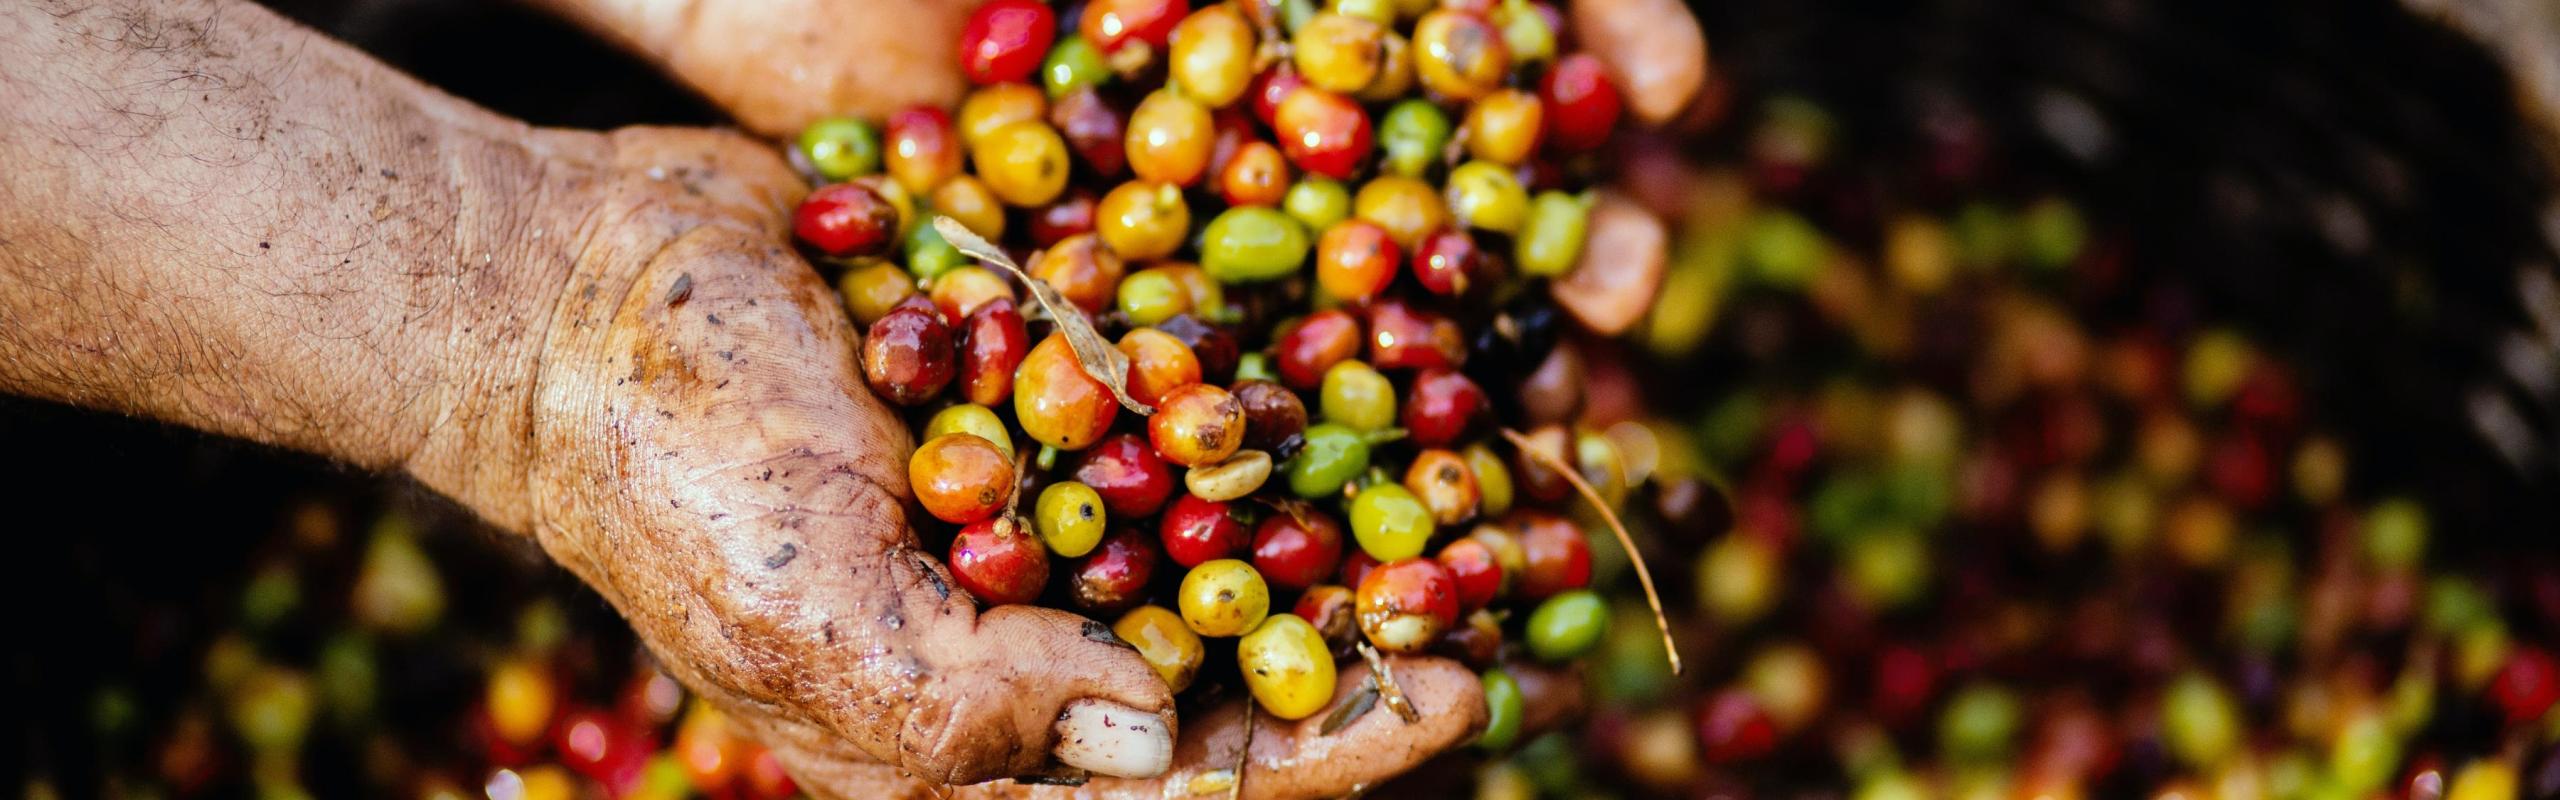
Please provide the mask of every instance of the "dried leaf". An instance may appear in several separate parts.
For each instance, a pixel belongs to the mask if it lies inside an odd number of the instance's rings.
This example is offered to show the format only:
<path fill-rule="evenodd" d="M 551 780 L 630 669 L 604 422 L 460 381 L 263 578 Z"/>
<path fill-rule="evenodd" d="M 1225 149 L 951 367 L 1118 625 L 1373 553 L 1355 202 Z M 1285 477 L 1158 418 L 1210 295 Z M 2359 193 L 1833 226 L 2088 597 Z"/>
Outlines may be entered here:
<path fill-rule="evenodd" d="M 1421 718 L 1420 713 L 1409 700 L 1395 681 L 1391 668 L 1375 648 L 1365 642 L 1359 642 L 1356 647 L 1369 665 L 1380 694 L 1386 705 L 1408 724 L 1418 723 Z"/>
<path fill-rule="evenodd" d="M 1010 273 L 1022 280 L 1031 294 L 1056 324 L 1086 373 L 1109 389 L 1123 406 L 1140 415 L 1152 414 L 1154 409 L 1129 395 L 1125 386 L 1130 365 L 1126 356 L 1096 331 L 1082 311 L 1045 282 L 1031 276 L 1000 249 L 949 217 L 937 215 L 933 221 L 934 229 L 950 244 L 963 253 Z"/>
<path fill-rule="evenodd" d="M 1346 701 L 1324 720 L 1320 728 L 1321 735 L 1333 735 L 1364 716 L 1375 706 L 1380 696 L 1377 682 L 1373 674 L 1364 681 Z"/>
<path fill-rule="evenodd" d="M 1579 469 L 1558 456 L 1535 447 L 1526 436 L 1515 430 L 1504 428 L 1499 431 L 1525 456 L 1558 473 L 1590 503 L 1609 527 L 1634 566 L 1665 647 L 1665 652 L 1671 672 L 1676 676 L 1683 671 L 1683 663 L 1677 651 L 1654 583 L 1645 560 L 1613 508 L 1581 474 Z"/>

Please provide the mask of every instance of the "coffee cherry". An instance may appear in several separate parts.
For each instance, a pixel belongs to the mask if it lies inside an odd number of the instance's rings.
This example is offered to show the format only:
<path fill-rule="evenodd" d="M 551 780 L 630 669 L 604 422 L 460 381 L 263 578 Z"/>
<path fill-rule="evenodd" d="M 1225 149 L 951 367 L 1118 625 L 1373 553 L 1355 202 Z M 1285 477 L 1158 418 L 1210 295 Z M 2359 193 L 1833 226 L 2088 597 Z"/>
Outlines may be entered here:
<path fill-rule="evenodd" d="M 1201 236 L 1201 266 L 1219 282 L 1234 284 L 1272 281 L 1296 274 L 1306 260 L 1310 246 L 1309 234 L 1296 220 L 1277 210 L 1265 207 L 1239 207 L 1226 210 L 1212 220 Z"/>
<path fill-rule="evenodd" d="M 814 123 L 804 130 L 799 140 L 799 149 L 823 181 L 839 182 L 869 174 L 877 170 L 880 164 L 880 142 L 878 132 L 864 121 L 847 118 L 829 118 Z"/>
<path fill-rule="evenodd" d="M 1130 528 L 1124 528 L 1105 537 L 1097 548 L 1075 562 L 1069 575 L 1069 595 L 1078 608 L 1095 613 L 1110 613 L 1130 609 L 1142 601 L 1163 556 L 1152 537 Z"/>
<path fill-rule="evenodd" d="M 1001 301 L 1011 302 L 1014 298 L 1012 285 L 989 269 L 971 266 L 948 270 L 933 280 L 927 296 L 940 311 L 946 323 L 955 326 L 963 325 L 972 314 L 992 302 Z"/>
<path fill-rule="evenodd" d="M 1513 500 L 1513 486 L 1509 469 L 1505 461 L 1489 447 L 1482 443 L 1466 447 L 1462 455 L 1476 481 L 1483 515 L 1496 518 L 1509 511 Z M 1416 430 L 1413 409 L 1428 402 L 1418 397 L 1407 403 L 1407 424 L 1409 432 Z M 1420 436 L 1415 436 L 1417 443 L 1423 443 Z"/>
<path fill-rule="evenodd" d="M 1246 418 L 1243 446 L 1266 452 L 1276 457 L 1293 455 L 1307 424 L 1307 411 L 1295 393 L 1275 383 L 1259 380 L 1238 381 L 1231 392 L 1242 407 Z"/>
<path fill-rule="evenodd" d="M 1431 512 L 1410 491 L 1397 484 L 1383 483 L 1363 489 L 1352 499 L 1347 512 L 1351 530 L 1362 551 L 1383 563 L 1418 556 L 1435 530 Z"/>
<path fill-rule="evenodd" d="M 897 240 L 899 216 L 895 208 L 872 189 L 856 184 L 835 184 L 812 192 L 794 211 L 794 233 L 799 239 L 828 256 L 842 258 L 884 254 Z"/>
<path fill-rule="evenodd" d="M 954 130 L 958 133 L 961 144 L 971 153 L 996 130 L 1019 122 L 1041 122 L 1047 117 L 1048 103 L 1046 96 L 1038 89 L 1019 83 L 1000 83 L 975 89 L 965 98 L 954 121 Z"/>
<path fill-rule="evenodd" d="M 1457 622 L 1458 606 L 1455 587 L 1446 570 L 1434 561 L 1417 557 L 1389 561 L 1365 575 L 1357 591 L 1357 619 L 1366 638 L 1384 652 L 1417 653 L 1424 651 Z"/>
<path fill-rule="evenodd" d="M 1443 547 L 1435 558 L 1450 575 L 1456 599 L 1461 611 L 1470 612 L 1483 608 L 1504 594 L 1508 578 L 1491 547 L 1482 539 L 1462 538 Z"/>
<path fill-rule="evenodd" d="M 1247 563 L 1233 559 L 1217 559 L 1197 565 L 1184 576 L 1178 595 L 1182 618 L 1194 632 L 1210 637 L 1240 636 L 1259 626 L 1268 614 L 1270 599 L 1268 587 L 1261 576 Z"/>
<path fill-rule="evenodd" d="M 1540 79 L 1539 92 L 1548 142 L 1557 148 L 1569 151 L 1591 150 L 1605 143 L 1616 125 L 1622 105 L 1618 91 L 1609 78 L 1599 56 L 1587 53 L 1573 53 L 1562 58 Z"/>
<path fill-rule="evenodd" d="M 1134 399 L 1151 406 L 1161 405 L 1165 397 L 1176 389 L 1200 383 L 1200 365 L 1191 350 L 1171 335 L 1152 328 L 1136 328 L 1123 335 L 1117 347 L 1129 360 L 1130 366 L 1126 378 L 1127 390 Z"/>
<path fill-rule="evenodd" d="M 1414 27 L 1415 71 L 1424 88 L 1436 95 L 1455 101 L 1470 101 L 1499 89 L 1510 67 L 1510 55 L 1499 30 L 1481 14 L 1445 8 L 1424 14 Z"/>
<path fill-rule="evenodd" d="M 1345 300 L 1356 302 L 1365 301 L 1385 290 L 1396 276 L 1401 251 L 1382 229 L 1372 223 L 1358 220 L 1345 220 L 1326 230 L 1317 242 L 1315 260 L 1316 279 L 1329 295 Z"/>
<path fill-rule="evenodd" d="M 1047 283 L 1072 303 L 1090 313 L 1100 313 L 1109 308 L 1115 299 L 1118 285 L 1126 272 L 1122 257 L 1109 248 L 1094 233 L 1080 233 L 1063 238 L 1042 251 L 1029 263 L 1027 271 L 1031 276 Z"/>
<path fill-rule="evenodd" d="M 1133 434 L 1118 434 L 1105 439 L 1084 453 L 1073 472 L 1074 479 L 1094 489 L 1102 498 L 1111 515 L 1120 519 L 1133 520 L 1152 516 L 1162 507 L 1176 486 L 1170 468 L 1145 440 Z"/>
<path fill-rule="evenodd" d="M 1587 235 L 1590 213 L 1595 201 L 1591 196 L 1576 196 L 1550 190 L 1538 194 L 1531 202 L 1526 220 L 1514 241 L 1514 262 L 1525 275 L 1555 277 L 1567 274 L 1578 264 Z"/>
<path fill-rule="evenodd" d="M 1181 246 L 1189 231 L 1191 216 L 1179 187 L 1173 184 L 1131 181 L 1121 185 L 1105 196 L 1096 209 L 1095 231 L 1113 252 L 1125 259 L 1144 261 L 1169 256 Z"/>
<path fill-rule="evenodd" d="M 1544 599 L 1562 592 L 1587 586 L 1591 576 L 1591 554 L 1582 531 L 1569 520 L 1551 513 L 1524 508 L 1515 510 L 1497 524 L 1517 537 L 1525 560 L 1518 579 L 1514 585 L 1522 597 L 1532 600 Z"/>
<path fill-rule="evenodd" d="M 1271 583 L 1284 589 L 1298 590 L 1314 586 L 1332 576 L 1341 557 L 1343 546 L 1343 533 L 1340 523 L 1324 511 L 1309 510 L 1303 514 L 1275 513 L 1265 518 L 1255 530 L 1252 539 L 1252 563 Z"/>
<path fill-rule="evenodd" d="M 1442 163 L 1445 149 L 1454 131 L 1447 115 L 1437 106 L 1424 99 L 1409 99 L 1397 103 L 1379 120 L 1376 136 L 1383 155 L 1381 166 L 1387 172 L 1409 178 L 1425 178 L 1432 168 Z"/>
<path fill-rule="evenodd" d="M 1471 103 L 1465 116 L 1465 127 L 1470 131 L 1466 149 L 1475 159 L 1507 166 L 1517 165 L 1526 162 L 1539 145 L 1542 134 L 1543 110 L 1538 96 L 1518 90 L 1502 89 Z"/>
<path fill-rule="evenodd" d="M 1424 372 L 1416 378 L 1403 409 L 1401 422 L 1414 444 L 1426 447 L 1448 447 L 1463 438 L 1488 406 L 1484 393 L 1461 373 L 1444 369 L 1432 369 Z M 1508 494 L 1508 474 L 1506 469 L 1502 491 L 1507 506 Z"/>
<path fill-rule="evenodd" d="M 1049 50 L 1057 30 L 1054 15 L 1046 4 L 1037 0 L 993 0 L 978 7 L 964 26 L 959 49 L 962 72 L 971 81 L 980 85 L 1021 81 L 1029 77 Z"/>
<path fill-rule="evenodd" d="M 1157 412 L 1149 418 L 1149 437 L 1157 452 L 1168 460 L 1186 467 L 1201 467 L 1224 461 L 1241 447 L 1247 423 L 1243 406 L 1228 391 L 1209 385 L 1195 383 L 1175 389 L 1162 397 Z"/>
<path fill-rule="evenodd" d="M 972 434 L 955 433 L 929 440 L 911 455 L 908 471 L 917 499 L 931 515 L 959 525 L 986 519 L 1003 510 L 1016 486 L 1013 464 L 995 444 Z"/>
<path fill-rule="evenodd" d="M 1048 95 L 1054 99 L 1086 89 L 1099 89 L 1111 83 L 1116 77 L 1112 67 L 1099 49 L 1081 36 L 1068 36 L 1059 39 L 1051 49 L 1039 68 L 1039 82 Z"/>
<path fill-rule="evenodd" d="M 873 324 L 862 343 L 862 365 L 867 384 L 880 397 L 898 405 L 919 405 L 938 395 L 954 376 L 956 366 L 951 332 L 938 311 L 920 299 L 912 299 Z"/>
<path fill-rule="evenodd" d="M 1369 447 L 1359 433 L 1345 426 L 1329 422 L 1310 427 L 1305 432 L 1303 446 L 1286 466 L 1291 490 L 1301 498 L 1318 498 L 1334 494 L 1366 468 L 1369 462 Z"/>
<path fill-rule="evenodd" d="M 1194 567 L 1212 560 L 1232 557 L 1244 551 L 1250 533 L 1245 522 L 1238 517 L 1241 511 L 1224 502 L 1210 501 L 1185 494 L 1175 498 L 1166 508 L 1160 522 L 1160 535 L 1166 555 L 1176 563 L 1186 567 Z"/>
<path fill-rule="evenodd" d="M 963 326 L 963 338 L 959 349 L 961 360 L 959 372 L 961 394 L 970 403 L 993 407 L 1012 397 L 1016 372 L 1030 350 L 1025 325 L 1012 299 L 999 297 L 986 303 L 970 314 Z"/>
<path fill-rule="evenodd" d="M 984 183 L 974 176 L 958 175 L 948 179 L 929 193 L 928 198 L 933 213 L 952 218 L 971 231 L 991 241 L 1001 241 L 1005 230 L 1005 208 Z"/>
<path fill-rule="evenodd" d="M 1509 235 L 1518 232 L 1528 216 L 1529 200 L 1527 192 L 1508 168 L 1485 161 L 1470 161 L 1452 170 L 1446 182 L 1444 202 L 1455 224 Z"/>
<path fill-rule="evenodd" d="M 1079 188 L 1072 188 L 1057 200 L 1030 213 L 1028 229 L 1034 245 L 1045 248 L 1052 247 L 1073 236 L 1094 232 L 1097 200 L 1089 191 Z"/>
<path fill-rule="evenodd" d="M 1283 383 L 1298 390 L 1313 390 L 1319 386 L 1324 375 L 1334 366 L 1357 355 L 1362 347 L 1362 331 L 1359 321 L 1346 312 L 1329 309 L 1311 314 L 1282 332 L 1274 347 L 1275 365 Z"/>
<path fill-rule="evenodd" d="M 1175 271 L 1185 267 L 1152 267 L 1137 272 L 1122 281 L 1118 289 L 1117 309 L 1129 323 L 1139 326 L 1155 326 L 1191 310 L 1192 298 Z"/>
<path fill-rule="evenodd" d="M 1508 749 L 1517 741 L 1525 714 L 1525 701 L 1516 680 L 1506 672 L 1497 669 L 1485 671 L 1480 678 L 1488 713 L 1486 725 L 1474 744 L 1477 748 L 1490 752 L 1500 752 Z"/>
<path fill-rule="evenodd" d="M 1266 142 L 1256 141 L 1244 144 L 1217 169 L 1215 187 L 1223 199 L 1231 206 L 1278 206 L 1291 186 L 1291 170 L 1280 149 Z"/>
<path fill-rule="evenodd" d="M 1107 388 L 1084 372 L 1062 334 L 1052 334 L 1029 352 L 1015 371 L 1013 401 L 1016 417 L 1028 434 L 1044 444 L 1063 450 L 1080 450 L 1098 440 L 1117 416 L 1119 405 Z"/>
<path fill-rule="evenodd" d="M 905 270 L 884 261 L 848 271 L 837 283 L 837 290 L 842 295 L 855 323 L 866 328 L 891 311 L 902 301 L 916 294 L 916 286 Z"/>
<path fill-rule="evenodd" d="M 1442 315 L 1421 310 L 1406 301 L 1389 299 L 1377 302 L 1368 309 L 1368 361 L 1380 370 L 1432 370 L 1453 369 L 1465 363 L 1466 349 L 1463 334 L 1455 322 Z"/>
<path fill-rule="evenodd" d="M 1475 516 L 1479 502 L 1478 491 L 1471 473 L 1460 456 L 1449 450 L 1431 449 L 1418 453 L 1404 475 L 1403 485 L 1422 501 L 1436 523 L 1444 526 L 1457 524 Z"/>
<path fill-rule="evenodd" d="M 1296 29 L 1291 40 L 1294 66 L 1310 85 L 1333 92 L 1352 93 L 1369 86 L 1379 75 L 1384 64 L 1384 42 L 1389 30 L 1377 21 L 1347 14 L 1319 12 Z"/>
<path fill-rule="evenodd" d="M 1773 752 L 1778 744 L 1778 730 L 1769 713 L 1750 692 L 1740 689 L 1728 689 L 1710 696 L 1701 702 L 1697 712 L 1697 733 L 1704 757 L 1709 763 L 1730 764 L 1757 760 Z"/>
<path fill-rule="evenodd" d="M 1346 180 L 1356 173 L 1372 148 L 1372 127 L 1366 112 L 1353 100 L 1343 95 L 1310 86 L 1293 91 L 1277 104 L 1272 124 L 1284 151 L 1294 163 L 1307 172 Z"/>
<path fill-rule="evenodd" d="M 1320 634 L 1333 653 L 1349 653 L 1360 634 L 1357 624 L 1355 592 L 1344 586 L 1327 584 L 1309 587 L 1302 593 L 1291 614 L 1307 620 Z"/>
<path fill-rule="evenodd" d="M 1286 721 L 1309 717 L 1330 703 L 1336 682 L 1335 666 L 1324 639 L 1309 622 L 1294 615 L 1284 614 L 1270 616 L 1238 643 L 1237 659 L 1249 691 L 1264 710 Z"/>
<path fill-rule="evenodd" d="M 1362 432 L 1376 432 L 1392 426 L 1396 419 L 1394 390 L 1392 384 L 1374 368 L 1359 360 L 1345 360 L 1327 371 L 1320 387 L 1320 406 L 1324 418 Z"/>
<path fill-rule="evenodd" d="M 1026 604 L 1036 600 L 1047 579 L 1049 562 L 1042 546 L 1011 516 L 978 520 L 963 527 L 952 541 L 949 562 L 955 581 L 981 601 L 989 605 Z"/>
<path fill-rule="evenodd" d="M 1125 141 L 1128 164 L 1141 180 L 1187 186 L 1197 181 L 1206 169 L 1214 141 L 1212 117 L 1208 109 L 1197 101 L 1167 88 L 1149 94 L 1130 115 Z"/>
<path fill-rule="evenodd" d="M 1291 186 L 1282 201 L 1283 208 L 1289 215 L 1311 230 L 1325 230 L 1349 217 L 1351 202 L 1350 194 L 1340 182 L 1323 176 L 1303 176 Z"/>
<path fill-rule="evenodd" d="M 1398 175 L 1380 175 L 1365 183 L 1353 199 L 1353 217 L 1380 225 L 1400 247 L 1411 250 L 1421 246 L 1424 237 L 1445 227 L 1448 222 L 1448 212 L 1440 193 L 1422 181 Z"/>
<path fill-rule="evenodd" d="M 924 428 L 921 438 L 929 442 L 947 434 L 965 434 L 977 436 L 996 446 L 1008 461 L 1014 460 L 1016 452 L 1010 434 L 1002 420 L 990 409 L 985 406 L 966 403 L 959 403 L 947 407 L 933 415 Z"/>
<path fill-rule="evenodd" d="M 1057 131 L 1044 121 L 1033 119 L 1013 122 L 991 130 L 971 146 L 971 157 L 979 177 L 996 197 L 1016 207 L 1034 207 L 1046 204 L 1057 198 L 1064 189 L 1069 175 L 1068 153 L 1065 142 Z"/>
<path fill-rule="evenodd" d="M 1246 98 L 1255 117 L 1266 126 L 1276 128 L 1277 108 L 1289 96 L 1307 85 L 1305 80 L 1292 65 L 1284 61 L 1260 73 L 1248 88 Z"/>
<path fill-rule="evenodd" d="M 1073 558 L 1087 555 L 1100 543 L 1108 526 L 1108 519 L 1102 499 L 1092 488 L 1073 481 L 1060 481 L 1042 489 L 1035 505 L 1034 518 L 1038 532 L 1051 551 L 1062 557 Z"/>
<path fill-rule="evenodd" d="M 1230 6 L 1219 4 L 1200 9 L 1181 21 L 1172 32 L 1168 78 L 1186 94 L 1211 107 L 1227 107 L 1243 97 L 1251 82 L 1257 38 L 1252 24 Z"/>
<path fill-rule="evenodd" d="M 1055 99 L 1046 119 L 1060 134 L 1070 153 L 1087 166 L 1092 175 L 1105 178 L 1118 177 L 1127 166 L 1126 144 L 1128 119 L 1094 88 L 1086 87 L 1066 92 Z"/>
<path fill-rule="evenodd" d="M 1142 45 L 1155 52 L 1163 52 L 1177 26 L 1191 10 L 1188 0 L 1094 0 L 1085 5 L 1078 31 L 1106 54 L 1116 54 L 1133 45 Z"/>
<path fill-rule="evenodd" d="M 1449 228 L 1428 234 L 1414 253 L 1413 270 L 1419 284 L 1426 290 L 1438 295 L 1451 296 L 1464 294 L 1479 278 L 1493 272 L 1493 268 L 1487 265 L 1488 257 L 1477 245 L 1474 237 L 1463 229 Z"/>
<path fill-rule="evenodd" d="M 1568 661 L 1587 653 L 1599 643 L 1608 626 L 1607 604 L 1591 591 L 1578 589 L 1561 593 L 1547 599 L 1532 613 L 1526 627 L 1526 640 L 1532 653 L 1542 660 L 1552 662 Z"/>
<path fill-rule="evenodd" d="M 883 157 L 888 174 L 909 192 L 920 194 L 930 192 L 962 171 L 964 152 L 950 117 L 942 109 L 931 106 L 917 106 L 894 113 L 885 121 L 886 138 Z"/>

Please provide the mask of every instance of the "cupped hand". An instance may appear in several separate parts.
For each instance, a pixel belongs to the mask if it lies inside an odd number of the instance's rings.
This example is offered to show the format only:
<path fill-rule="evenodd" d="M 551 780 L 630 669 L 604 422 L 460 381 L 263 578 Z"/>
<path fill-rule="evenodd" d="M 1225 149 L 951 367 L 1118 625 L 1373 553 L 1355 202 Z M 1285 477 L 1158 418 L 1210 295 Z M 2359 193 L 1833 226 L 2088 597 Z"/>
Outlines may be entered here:
<path fill-rule="evenodd" d="M 559 296 L 528 393 L 532 465 L 523 520 L 547 551 L 616 606 L 671 673 L 740 722 L 820 796 L 863 797 L 1025 776 L 1073 775 L 1056 757 L 1062 742 L 1077 741 L 1098 778 L 1078 791 L 1093 795 L 1161 792 L 1161 784 L 1234 767 L 1244 728 L 1241 700 L 1175 722 L 1173 697 L 1156 673 L 1100 623 L 1065 611 L 1018 605 L 981 609 L 909 530 L 908 431 L 859 378 L 857 334 L 829 287 L 785 243 L 787 211 L 803 185 L 767 146 L 728 134 L 680 129 L 630 129 L 611 135 L 600 176 L 581 185 L 583 213 L 538 236 L 570 236 L 574 275 Z M 1484 722 L 1483 696 L 1471 672 L 1443 659 L 1405 659 L 1395 669 L 1424 718 L 1413 725 L 1379 712 L 1331 735 L 1265 718 L 1246 771 L 1251 797 L 1315 797 L 1375 783 L 1471 739 Z M 1348 664 L 1340 684 L 1347 693 L 1365 672 Z"/>
<path fill-rule="evenodd" d="M 842 114 L 876 118 L 915 104 L 954 106 L 968 87 L 958 68 L 957 50 L 961 32 L 976 0 L 537 0 L 623 43 L 726 109 L 745 128 L 769 137 L 792 137 L 814 120 Z M 1627 108 L 1640 120 L 1656 124 L 1677 115 L 1702 86 L 1707 71 L 1705 36 L 1681 0 L 1576 0 L 1570 3 L 1572 27 L 1581 49 L 1599 57 L 1626 98 Z"/>

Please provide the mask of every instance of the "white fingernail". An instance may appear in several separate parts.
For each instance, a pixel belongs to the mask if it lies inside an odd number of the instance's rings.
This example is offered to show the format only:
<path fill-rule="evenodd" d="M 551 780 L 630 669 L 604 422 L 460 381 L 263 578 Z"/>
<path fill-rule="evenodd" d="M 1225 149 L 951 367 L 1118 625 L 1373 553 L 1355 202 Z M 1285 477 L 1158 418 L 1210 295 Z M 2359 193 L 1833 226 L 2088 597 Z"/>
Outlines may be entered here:
<path fill-rule="evenodd" d="M 1170 765 L 1174 745 L 1169 727 L 1160 716 L 1108 701 L 1090 699 L 1071 702 L 1054 727 L 1059 739 L 1053 752 L 1061 763 L 1098 774 L 1129 778 L 1150 778 L 1164 773 Z"/>

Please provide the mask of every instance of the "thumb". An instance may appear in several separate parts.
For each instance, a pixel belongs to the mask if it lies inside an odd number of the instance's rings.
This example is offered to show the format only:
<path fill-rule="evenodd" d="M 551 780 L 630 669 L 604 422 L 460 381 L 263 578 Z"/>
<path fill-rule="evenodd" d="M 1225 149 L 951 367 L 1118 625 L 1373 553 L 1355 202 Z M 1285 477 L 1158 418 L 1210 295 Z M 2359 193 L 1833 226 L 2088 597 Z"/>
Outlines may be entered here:
<path fill-rule="evenodd" d="M 1163 773 L 1171 762 L 1175 735 L 1173 693 L 1160 675 L 1102 623 L 1058 609 L 1008 604 L 981 613 L 965 636 L 935 636 L 926 646 L 951 668 L 936 703 L 927 703 L 910 716 L 900 735 L 901 764 L 912 774 L 954 783 L 1048 772 L 1060 764 L 1105 775 L 1146 779 Z"/>
<path fill-rule="evenodd" d="M 742 126 L 768 137 L 788 137 L 822 117 L 847 114 L 878 118 L 913 105 L 951 106 L 967 88 L 956 63 L 959 33 L 976 0 L 538 0 L 541 4 L 640 55 L 727 110 Z"/>

